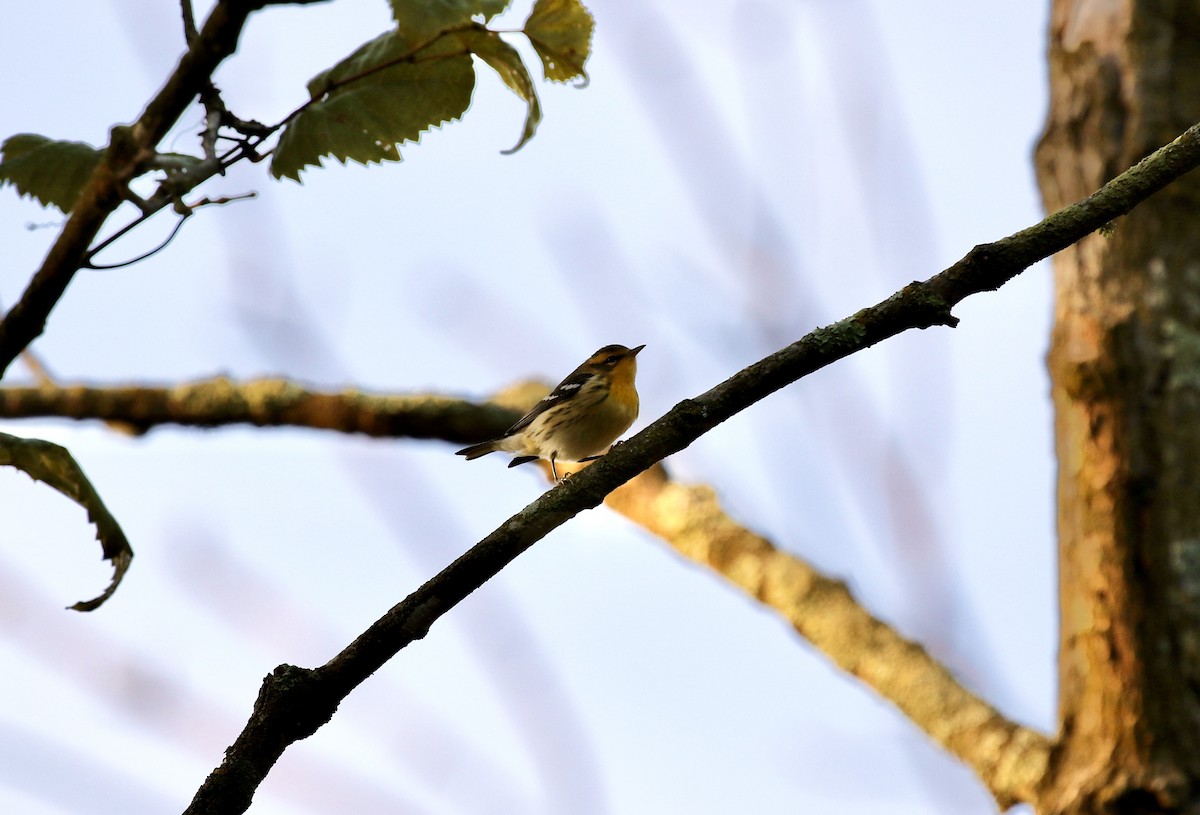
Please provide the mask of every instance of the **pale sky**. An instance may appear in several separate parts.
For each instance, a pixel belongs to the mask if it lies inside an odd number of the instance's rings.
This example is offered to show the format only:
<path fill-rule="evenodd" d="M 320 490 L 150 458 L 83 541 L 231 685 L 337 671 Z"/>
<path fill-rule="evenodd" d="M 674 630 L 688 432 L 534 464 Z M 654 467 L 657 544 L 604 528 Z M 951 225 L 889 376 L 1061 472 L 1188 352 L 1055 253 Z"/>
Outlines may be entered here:
<path fill-rule="evenodd" d="M 556 381 L 602 344 L 648 345 L 639 357 L 642 415 L 634 429 L 786 343 L 945 268 L 972 247 L 1034 223 L 1040 216 L 1030 157 L 1046 111 L 1045 2 L 707 0 L 689 5 L 598 1 L 589 87 L 538 86 L 546 117 L 535 140 L 510 157 L 525 108 L 484 66 L 468 115 L 402 150 L 403 164 L 309 170 L 302 185 L 270 181 L 264 165 L 240 166 L 201 194 L 260 193 L 257 200 L 199 212 L 164 253 L 127 269 L 79 274 L 33 349 L 62 382 L 122 383 L 284 375 L 318 387 L 483 396 L 529 375 Z M 68 445 L 127 532 L 138 556 L 114 600 L 89 616 L 62 609 L 99 592 L 109 578 L 81 509 L 16 471 L 0 468 L 0 658 L 5 666 L 0 721 L 0 812 L 53 815 L 180 812 L 245 722 L 262 677 L 283 661 L 311 667 L 327 660 L 379 615 L 547 487 L 532 469 L 508 470 L 499 455 L 467 463 L 447 443 L 369 440 L 303 431 L 160 430 L 133 440 L 93 424 L 0 421 L 0 431 Z M 317 813 L 989 813 L 995 809 L 981 785 L 883 700 L 833 668 L 772 614 L 603 508 L 579 517 L 538 544 L 353 694 L 327 728 L 288 751 L 255 798 L 254 815 Z M 960 305 L 961 327 L 909 333 L 791 386 L 717 429 L 666 463 L 677 479 L 713 485 L 732 517 L 849 584 L 866 607 L 921 642 L 1009 717 L 1054 729 L 1055 623 L 1051 421 L 1043 359 L 1049 331 L 1050 269 L 1039 265 L 1002 290 Z M 0 57 L 8 77 L 0 136 L 26 131 L 101 144 L 110 125 L 133 119 L 176 62 L 183 43 L 175 4 L 140 0 L 88 4 L 50 0 L 0 10 Z M 306 80 L 388 26 L 387 3 L 358 1 L 259 12 L 216 80 L 237 115 L 272 122 L 303 101 Z M 0 304 L 11 305 L 42 258 L 61 216 L 0 189 Z M 165 218 L 113 248 L 111 260 L 135 255 L 165 235 Z M 162 148 L 194 150 L 198 107 Z M 503 22 L 518 28 L 528 3 Z M 18 364 L 6 384 L 28 379 Z"/>

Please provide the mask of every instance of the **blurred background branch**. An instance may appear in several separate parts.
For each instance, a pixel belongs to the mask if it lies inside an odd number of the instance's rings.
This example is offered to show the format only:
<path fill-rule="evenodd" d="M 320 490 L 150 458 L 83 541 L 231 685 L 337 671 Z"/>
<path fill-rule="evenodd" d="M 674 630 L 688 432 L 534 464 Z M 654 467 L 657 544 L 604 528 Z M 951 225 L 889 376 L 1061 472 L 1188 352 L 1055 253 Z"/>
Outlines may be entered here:
<path fill-rule="evenodd" d="M 1051 744 L 1046 737 L 1005 718 L 996 709 L 963 687 L 938 660 L 862 607 L 846 586 L 729 518 L 710 487 L 678 484 L 660 463 L 610 494 L 605 503 L 666 542 L 686 558 L 714 570 L 754 599 L 781 615 L 795 630 L 843 670 L 861 680 L 904 712 L 916 725 L 976 772 L 1002 806 L 1031 799 L 1037 782 L 1045 773 Z M 69 387 L 0 388 L 0 416 L 7 418 L 56 417 L 113 422 L 145 432 L 167 424 L 211 428 L 237 424 L 302 427 L 391 438 L 425 438 L 460 443 L 497 436 L 552 387 L 532 380 L 516 384 L 484 403 L 436 395 L 371 395 L 358 392 L 318 392 L 279 378 L 236 383 L 219 378 L 173 387 Z"/>
<path fill-rule="evenodd" d="M 831 579 L 800 558 L 782 549 L 728 517 L 711 487 L 674 482 L 660 464 L 609 494 L 606 504 L 658 536 L 687 558 L 714 570 L 750 596 L 780 614 L 797 632 L 846 673 L 853 675 L 897 707 L 924 732 L 973 770 L 1002 807 L 1036 800 L 1036 787 L 1047 772 L 1052 742 L 1044 735 L 1011 721 L 956 680 L 923 646 L 900 635 L 892 626 L 870 614 L 855 598 L 844 581 Z"/>
<path fill-rule="evenodd" d="M 0 418 L 55 417 L 120 423 L 136 436 L 163 425 L 211 428 L 242 424 L 263 427 L 299 427 L 390 438 L 433 438 L 457 443 L 474 441 L 504 432 L 521 414 L 496 402 L 479 403 L 434 394 L 378 395 L 352 390 L 340 392 L 318 391 L 284 379 L 268 378 L 239 382 L 220 377 L 174 386 L 76 386 L 0 387 Z"/>

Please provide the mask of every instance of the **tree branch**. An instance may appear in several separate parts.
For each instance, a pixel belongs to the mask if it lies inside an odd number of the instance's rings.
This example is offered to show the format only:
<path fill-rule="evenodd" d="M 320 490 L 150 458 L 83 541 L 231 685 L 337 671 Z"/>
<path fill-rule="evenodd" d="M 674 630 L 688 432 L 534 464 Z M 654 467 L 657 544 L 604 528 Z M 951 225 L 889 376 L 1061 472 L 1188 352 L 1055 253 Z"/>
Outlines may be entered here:
<path fill-rule="evenodd" d="M 1051 744 L 1046 737 L 1009 720 L 958 683 L 943 665 L 860 606 L 843 583 L 824 576 L 803 560 L 783 551 L 728 518 L 710 488 L 673 483 L 659 464 L 617 489 L 604 500 L 611 508 L 654 533 L 686 557 L 712 569 L 787 620 L 806 639 L 842 669 L 855 676 L 897 706 L 913 722 L 977 773 L 1002 806 L 1032 799 L 1034 784 L 1043 776 Z M 239 424 L 304 427 L 384 437 L 434 438 L 461 443 L 498 435 L 550 389 L 545 383 L 521 383 L 483 405 L 435 395 L 375 396 L 356 392 L 318 393 L 275 378 L 236 384 L 222 378 L 171 388 L 102 388 L 68 387 L 0 388 L 0 416 L 5 418 L 54 417 L 103 420 L 141 432 L 166 424 L 205 427 Z"/>
<path fill-rule="evenodd" d="M 860 605 L 843 582 L 825 576 L 803 560 L 781 550 L 728 517 L 710 487 L 674 483 L 659 464 L 609 494 L 605 504 L 657 535 L 691 561 L 710 567 L 739 588 L 785 618 L 796 631 L 844 671 L 858 678 L 893 704 L 940 745 L 976 772 L 1002 808 L 1035 800 L 1036 786 L 1046 773 L 1052 744 L 1046 736 L 1013 722 L 964 687 L 920 645 L 905 638 Z"/>
<path fill-rule="evenodd" d="M 139 435 L 164 424 L 209 428 L 240 424 L 262 427 L 302 427 L 390 438 L 426 438 L 465 443 L 502 434 L 519 416 L 516 405 L 522 403 L 519 396 L 483 404 L 432 394 L 378 396 L 357 391 L 317 392 L 283 379 L 262 379 L 236 383 L 223 377 L 170 387 L 101 387 L 73 386 L 0 387 L 0 418 L 56 417 L 114 422 Z"/>
<path fill-rule="evenodd" d="M 106 220 L 127 196 L 127 185 L 154 156 L 156 146 L 208 82 L 218 65 L 234 52 L 249 14 L 268 5 L 305 4 L 322 0 L 220 0 L 168 79 L 133 125 L 113 127 L 103 160 L 85 185 L 60 234 L 18 301 L 0 323 L 0 379 L 14 360 L 44 329 L 46 320 L 86 258 L 88 249 Z"/>
<path fill-rule="evenodd" d="M 248 724 L 229 749 L 222 764 L 204 781 L 187 813 L 243 812 L 254 791 L 289 744 L 310 735 L 329 719 L 343 698 L 402 648 L 425 635 L 436 620 L 544 536 L 580 512 L 597 506 L 611 491 L 758 400 L 820 368 L 908 329 L 957 324 L 949 309 L 969 295 L 996 288 L 1036 262 L 1082 238 L 1131 209 L 1154 192 L 1200 164 L 1200 124 L 1085 199 L 1006 239 L 976 247 L 963 260 L 923 283 L 914 283 L 878 304 L 809 335 L 741 371 L 696 399 L 686 400 L 589 467 L 539 497 L 380 618 L 344 650 L 317 670 L 280 665 L 265 681 Z M 1032 756 L 1029 766 L 1036 774 L 1039 751 L 1026 747 L 1026 737 L 990 723 L 989 707 L 977 708 L 963 698 L 960 709 L 974 711 L 939 733 L 941 741 L 967 754 L 962 735 L 979 726 L 1005 744 L 990 745 L 1000 756 Z M 980 774 L 996 779 L 1009 773 L 1018 781 L 1002 785 L 1012 796 L 1028 794 L 1030 768 L 1018 772 L 997 763 L 995 771 Z M 872 666 L 847 651 L 845 658 L 850 669 L 867 673 Z M 864 620 L 859 635 L 877 636 L 875 626 Z M 828 588 L 817 594 L 823 604 L 839 593 Z M 905 689 L 918 697 L 929 692 L 923 687 Z M 915 645 L 898 649 L 913 660 Z"/>

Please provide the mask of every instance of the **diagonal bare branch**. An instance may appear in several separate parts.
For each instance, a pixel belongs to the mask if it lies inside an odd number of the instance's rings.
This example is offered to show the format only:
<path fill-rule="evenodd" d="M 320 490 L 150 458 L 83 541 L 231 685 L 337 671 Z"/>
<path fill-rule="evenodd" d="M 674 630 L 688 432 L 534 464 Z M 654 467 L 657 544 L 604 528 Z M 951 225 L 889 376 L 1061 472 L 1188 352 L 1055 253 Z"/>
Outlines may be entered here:
<path fill-rule="evenodd" d="M 1083 200 L 1008 238 L 976 247 L 954 266 L 922 283 L 914 283 L 880 303 L 809 335 L 743 370 L 702 395 L 683 402 L 592 465 L 528 505 L 384 615 L 332 660 L 315 670 L 281 665 L 265 681 L 246 727 L 226 753 L 225 759 L 200 788 L 187 812 L 239 812 L 248 807 L 254 791 L 289 744 L 312 734 L 333 715 L 341 700 L 403 647 L 424 636 L 435 621 L 540 539 L 582 511 L 596 507 L 613 490 L 760 399 L 818 369 L 908 329 L 957 324 L 949 310 L 967 296 L 999 287 L 1029 266 L 1080 239 L 1136 206 L 1139 202 L 1200 164 L 1200 128 L 1199 124 Z M 969 718 L 939 734 L 945 744 L 960 744 L 961 734 L 986 723 Z M 1022 781 L 1007 786 L 1009 796 L 1030 794 L 1028 769 L 1014 774 Z M 1002 750 L 1003 744 L 992 744 L 997 753 L 1012 757 L 1036 755 L 1039 751 Z M 988 730 L 991 738 L 1007 739 L 1004 728 Z M 849 660 L 851 670 L 864 670 L 867 664 Z M 868 623 L 861 633 L 869 636 L 876 633 Z"/>
<path fill-rule="evenodd" d="M 1035 784 L 1044 774 L 1051 744 L 1045 736 L 1009 720 L 965 688 L 937 660 L 864 609 L 841 582 L 821 574 L 805 561 L 780 549 L 726 516 L 711 488 L 673 483 L 659 464 L 609 494 L 606 504 L 656 535 L 692 561 L 710 567 L 752 597 L 779 613 L 807 640 L 842 669 L 854 675 L 891 702 L 947 750 L 973 769 L 1004 807 L 1016 801 L 1031 801 Z M 499 434 L 550 388 L 544 383 L 523 383 L 510 388 L 491 402 L 479 403 L 433 395 L 394 396 L 317 392 L 275 378 L 237 383 L 220 378 L 169 388 L 135 387 L 97 388 L 69 387 L 0 388 L 0 418 L 54 417 L 103 420 L 144 432 L 166 424 L 207 427 L 241 424 L 302 427 L 393 438 L 434 438 L 459 443 Z"/>

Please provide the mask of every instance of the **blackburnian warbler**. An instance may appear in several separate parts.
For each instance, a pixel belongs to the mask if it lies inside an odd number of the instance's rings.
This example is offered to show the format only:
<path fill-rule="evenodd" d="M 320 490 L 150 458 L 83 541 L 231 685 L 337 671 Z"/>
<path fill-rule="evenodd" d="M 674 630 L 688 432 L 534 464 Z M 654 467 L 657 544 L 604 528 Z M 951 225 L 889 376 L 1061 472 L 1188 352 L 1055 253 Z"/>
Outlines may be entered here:
<path fill-rule="evenodd" d="M 559 384 L 528 413 L 498 438 L 470 446 L 456 452 L 470 460 L 499 450 L 519 454 L 510 462 L 509 467 L 541 459 L 548 459 L 556 483 L 562 480 L 557 472 L 556 462 L 581 462 L 596 458 L 630 427 L 638 416 L 639 400 L 635 385 L 636 356 L 645 346 L 630 348 L 620 345 L 608 345 L 597 351 Z"/>

